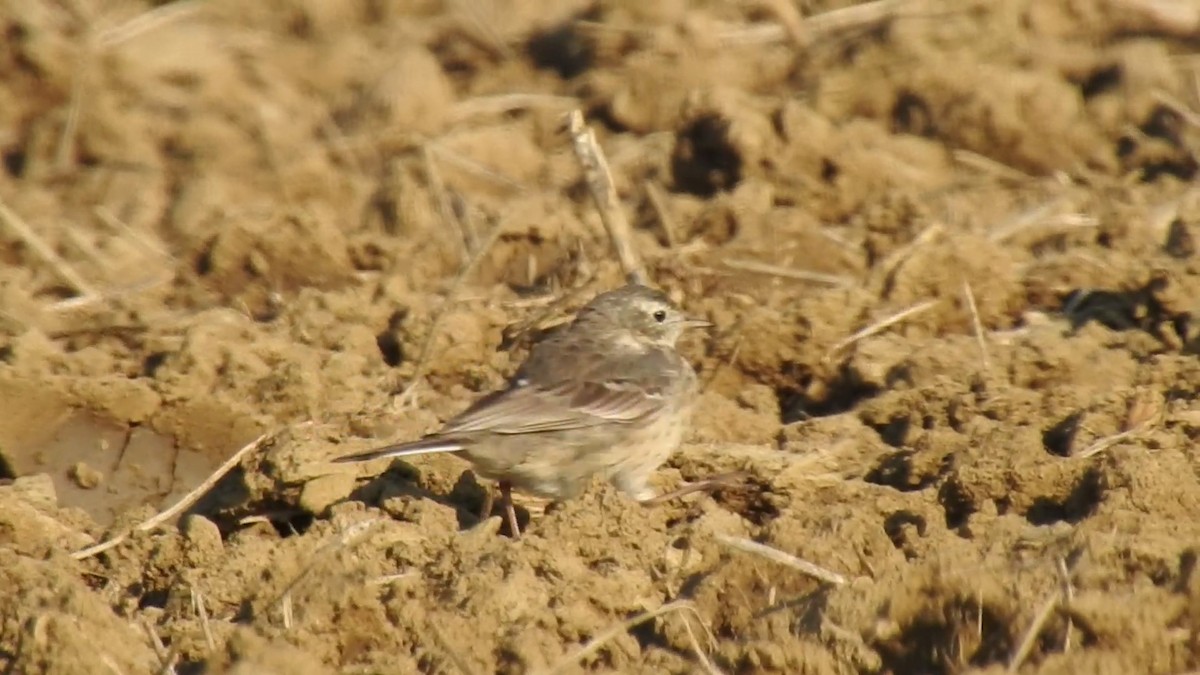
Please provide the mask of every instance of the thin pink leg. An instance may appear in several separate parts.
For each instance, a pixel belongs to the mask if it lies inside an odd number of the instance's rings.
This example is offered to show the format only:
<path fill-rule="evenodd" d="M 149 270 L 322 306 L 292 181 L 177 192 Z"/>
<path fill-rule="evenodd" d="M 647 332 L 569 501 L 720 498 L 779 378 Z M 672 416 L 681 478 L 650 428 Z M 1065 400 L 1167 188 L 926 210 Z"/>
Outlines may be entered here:
<path fill-rule="evenodd" d="M 521 534 L 515 508 L 511 496 L 511 484 L 506 481 L 500 481 L 499 486 L 503 506 L 512 535 L 513 539 L 519 539 Z"/>

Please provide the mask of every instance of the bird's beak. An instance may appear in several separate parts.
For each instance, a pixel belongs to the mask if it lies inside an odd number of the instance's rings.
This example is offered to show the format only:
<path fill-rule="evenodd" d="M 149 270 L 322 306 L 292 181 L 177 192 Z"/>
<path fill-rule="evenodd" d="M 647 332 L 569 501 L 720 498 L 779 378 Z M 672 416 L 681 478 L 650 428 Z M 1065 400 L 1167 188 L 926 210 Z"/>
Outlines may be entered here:
<path fill-rule="evenodd" d="M 703 328 L 712 327 L 714 324 L 706 320 L 693 318 L 686 318 L 680 321 L 680 323 L 684 329 L 699 328 Z"/>

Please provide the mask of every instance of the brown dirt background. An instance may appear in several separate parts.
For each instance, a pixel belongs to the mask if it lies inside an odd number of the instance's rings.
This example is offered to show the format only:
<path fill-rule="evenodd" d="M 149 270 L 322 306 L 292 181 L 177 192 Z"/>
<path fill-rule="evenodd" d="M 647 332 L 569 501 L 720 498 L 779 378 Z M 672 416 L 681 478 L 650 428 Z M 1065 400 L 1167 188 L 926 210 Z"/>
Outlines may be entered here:
<path fill-rule="evenodd" d="M 1200 3 L 1145 0 L 901 1 L 881 21 L 832 29 L 815 19 L 790 40 L 783 3 L 419 1 L 140 3 L 10 0 L 0 6 L 0 456 L 0 667 L 22 673 L 286 673 L 958 673 L 1110 673 L 1182 673 L 1200 668 L 1200 348 L 1194 318 L 1200 307 L 1200 194 L 1195 188 L 1200 131 Z M 432 457 L 383 466 L 329 466 L 328 457 L 428 431 L 510 373 L 521 353 L 499 348 L 512 327 L 550 322 L 621 279 L 561 125 L 563 113 L 577 105 L 597 129 L 653 280 L 717 326 L 684 344 L 706 386 L 693 434 L 657 480 L 663 489 L 722 470 L 748 470 L 747 484 L 647 511 L 601 486 L 549 513 L 525 499 L 528 534 L 517 543 L 471 517 L 483 494 L 456 458 Z M 186 493 L 250 438 L 276 432 L 182 519 L 84 561 L 69 554 L 146 519 Z M 721 542 L 720 536 L 747 537 L 847 576 L 837 588 Z M 692 604 L 615 635 L 577 660 L 579 649 L 634 616 L 677 600 Z M 913 306 L 915 314 L 848 345 L 855 332 Z M 746 269 L 746 262 L 833 277 L 810 281 Z M 811 0 L 793 6 L 814 17 L 855 3 Z M 12 225 L 19 218 L 59 259 L 52 264 Z"/>

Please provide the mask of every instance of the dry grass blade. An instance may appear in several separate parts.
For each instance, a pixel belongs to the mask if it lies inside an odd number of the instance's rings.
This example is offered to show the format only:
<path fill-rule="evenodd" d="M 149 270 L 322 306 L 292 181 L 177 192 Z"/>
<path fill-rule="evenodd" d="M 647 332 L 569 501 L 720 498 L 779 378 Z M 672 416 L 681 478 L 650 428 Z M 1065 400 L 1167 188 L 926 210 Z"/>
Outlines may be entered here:
<path fill-rule="evenodd" d="M 1011 656 L 1007 666 L 1007 672 L 1012 673 L 1017 671 L 1028 657 L 1042 629 L 1061 601 L 1061 594 L 1056 592 L 1043 603 L 1030 626 L 1027 630 L 1018 646 Z"/>
<path fill-rule="evenodd" d="M 464 248 L 463 260 L 465 264 L 469 264 L 472 255 L 478 247 L 478 241 L 473 230 L 465 226 L 461 219 L 456 216 L 454 208 L 430 147 L 427 143 L 421 148 L 423 164 L 430 191 L 434 200 L 440 218 L 444 227 L 449 230 L 453 229 L 458 231 L 460 235 L 460 240 Z"/>
<path fill-rule="evenodd" d="M 320 560 L 328 553 L 350 546 L 358 540 L 381 519 L 373 518 L 355 523 L 347 527 L 313 552 L 305 565 L 287 585 L 273 604 L 275 608 L 280 610 L 286 628 L 290 630 L 293 625 L 293 593 L 315 568 Z"/>
<path fill-rule="evenodd" d="M 520 93 L 502 95 L 472 98 L 455 104 L 449 111 L 449 124 L 452 125 L 477 116 L 502 115 L 518 110 L 538 108 L 550 108 L 571 109 L 580 106 L 579 98 L 546 94 Z"/>
<path fill-rule="evenodd" d="M 850 287 L 854 282 L 845 276 L 820 273 L 768 264 L 750 260 L 732 259 L 725 259 L 722 264 L 731 269 L 801 281 L 811 282 L 836 287 Z"/>
<path fill-rule="evenodd" d="M 181 0 L 160 6 L 145 12 L 124 23 L 99 33 L 96 38 L 96 44 L 101 48 L 109 48 L 166 24 L 197 14 L 208 3 L 203 3 L 196 0 Z"/>
<path fill-rule="evenodd" d="M 545 675 L 551 675 L 562 672 L 572 665 L 579 662 L 597 652 L 608 642 L 633 628 L 663 615 L 678 611 L 690 611 L 699 618 L 698 612 L 691 601 L 682 600 L 669 603 L 656 609 L 643 612 L 629 619 L 611 627 L 589 641 L 575 652 L 565 657 L 552 667 L 545 671 Z"/>
<path fill-rule="evenodd" d="M 1096 441 L 1075 456 L 1081 458 L 1089 458 L 1101 453 L 1118 444 L 1139 434 L 1141 430 L 1136 429 L 1125 431 L 1102 438 Z"/>
<path fill-rule="evenodd" d="M 495 13 L 498 9 L 494 3 L 484 3 L 479 0 L 451 0 L 450 5 L 461 18 L 460 27 L 480 46 L 484 47 L 496 57 L 507 60 L 513 58 L 513 52 L 500 35 L 493 27 L 496 21 Z"/>
<path fill-rule="evenodd" d="M 828 350 L 824 358 L 826 360 L 846 347 L 866 338 L 881 332 L 892 326 L 920 313 L 927 311 L 939 303 L 936 299 L 922 302 L 909 307 L 872 324 L 858 331 L 852 335 L 840 341 Z"/>
<path fill-rule="evenodd" d="M 1063 653 L 1071 651 L 1074 627 L 1070 614 L 1070 609 L 1075 597 L 1075 593 L 1070 570 L 1064 557 L 1059 557 L 1056 561 L 1056 566 L 1060 579 L 1061 588 L 1062 606 L 1066 613 L 1066 625 L 1063 643 Z"/>
<path fill-rule="evenodd" d="M 977 341 L 981 356 L 982 366 L 985 373 L 990 372 L 990 359 L 985 334 L 979 314 L 973 290 L 969 282 L 964 281 L 964 294 L 971 314 L 973 330 Z"/>
<path fill-rule="evenodd" d="M 691 623 L 685 615 L 682 620 L 686 632 L 694 655 L 709 675 L 724 675 L 723 671 L 715 665 L 703 650 L 691 626 Z"/>
<path fill-rule="evenodd" d="M 1031 175 L 989 157 L 967 150 L 958 149 L 953 151 L 952 155 L 955 161 L 970 168 L 989 174 L 995 178 L 1015 183 L 1028 183 L 1034 180 Z"/>
<path fill-rule="evenodd" d="M 1064 213 L 1051 215 L 1067 202 L 1066 198 L 1058 198 L 1015 215 L 992 232 L 988 237 L 991 242 L 1000 243 L 1008 241 L 1024 231 L 1037 227 L 1063 230 L 1093 228 L 1100 224 L 1096 218 L 1080 213 Z"/>
<path fill-rule="evenodd" d="M 77 560 L 85 559 L 113 548 L 126 540 L 132 533 L 152 530 L 175 517 L 197 501 L 226 474 L 239 464 L 243 457 L 262 443 L 269 435 L 263 434 L 237 451 L 212 474 L 195 488 L 169 508 L 135 526 L 135 527 L 99 544 L 72 553 L 71 557 Z"/>
<path fill-rule="evenodd" d="M 174 257 L 166 247 L 147 236 L 143 233 L 139 232 L 120 219 L 107 208 L 103 206 L 97 206 L 92 210 L 97 219 L 116 233 L 122 235 L 149 254 L 153 256 L 157 256 L 167 260 L 174 260 Z"/>
<path fill-rule="evenodd" d="M 1200 127 L 1200 114 L 1190 108 L 1181 101 L 1165 91 L 1159 90 L 1154 91 L 1154 98 L 1161 104 L 1178 114 L 1189 124 L 1196 127 Z"/>
<path fill-rule="evenodd" d="M 442 306 L 431 320 L 429 328 L 420 348 L 413 374 L 404 389 L 397 395 L 396 406 L 403 407 L 409 402 L 428 367 L 433 343 L 441 324 L 449 308 L 456 300 L 462 286 L 498 238 L 505 227 L 502 220 L 492 227 L 486 239 L 480 244 L 452 282 Z"/>
<path fill-rule="evenodd" d="M 754 554 L 780 564 L 784 565 L 823 582 L 835 585 L 843 585 L 848 582 L 843 575 L 831 571 L 787 553 L 763 544 L 744 538 L 725 535 L 716 535 L 716 539 L 722 543 L 744 552 Z"/>
<path fill-rule="evenodd" d="M 475 675 L 476 671 L 468 664 L 461 654 L 451 647 L 445 636 L 434 622 L 430 621 L 427 625 L 433 636 L 447 656 L 462 675 Z"/>
<path fill-rule="evenodd" d="M 149 620 L 144 620 L 140 623 L 150 639 L 152 647 L 161 665 L 159 672 L 160 675 L 175 675 L 176 673 L 174 666 L 178 658 L 178 645 L 173 645 L 168 649 L 163 642 L 153 624 Z"/>
<path fill-rule="evenodd" d="M 36 234 L 30 226 L 26 223 L 2 201 L 0 201 L 0 223 L 4 224 L 17 236 L 28 245 L 33 252 L 54 269 L 58 276 L 83 296 L 95 297 L 100 293 L 54 251 L 52 247 Z"/>
<path fill-rule="evenodd" d="M 376 577 L 368 580 L 367 585 L 372 586 L 379 586 L 391 584 L 396 581 L 414 577 L 416 572 L 410 572 L 412 571 Z"/>
<path fill-rule="evenodd" d="M 832 34 L 848 30 L 864 28 L 888 21 L 901 16 L 897 10 L 904 4 L 903 0 L 876 0 L 807 17 L 787 19 L 791 12 L 781 11 L 776 3 L 770 3 L 786 24 L 762 23 L 721 31 L 720 38 L 722 42 L 731 45 L 748 45 L 774 43 L 791 40 L 802 46 Z"/>
<path fill-rule="evenodd" d="M 193 587 L 190 590 L 193 609 L 200 620 L 207 647 L 210 653 L 216 651 L 216 642 L 212 630 L 208 611 L 202 594 Z"/>
<path fill-rule="evenodd" d="M 424 146 L 432 151 L 448 164 L 456 166 L 466 172 L 489 181 L 501 187 L 520 193 L 528 191 L 525 185 L 495 169 L 467 157 L 441 143 L 430 141 Z"/>
<path fill-rule="evenodd" d="M 677 226 L 670 212 L 666 201 L 667 197 L 662 188 L 657 183 L 650 181 L 645 186 L 647 197 L 658 218 L 659 223 L 663 231 L 668 248 L 674 248 L 677 244 Z"/>
<path fill-rule="evenodd" d="M 568 114 L 568 129 L 572 139 L 576 157 L 582 167 L 587 185 L 619 261 L 629 280 L 636 283 L 646 284 L 647 276 L 633 246 L 630 225 L 621 207 L 608 164 L 592 130 L 586 124 L 581 111 L 575 110 Z"/>
<path fill-rule="evenodd" d="M 1150 389 L 1139 389 L 1129 400 L 1121 432 L 1101 438 L 1076 455 L 1080 458 L 1089 458 L 1102 452 L 1121 442 L 1138 436 L 1158 425 L 1163 420 L 1165 402 L 1161 393 Z"/>

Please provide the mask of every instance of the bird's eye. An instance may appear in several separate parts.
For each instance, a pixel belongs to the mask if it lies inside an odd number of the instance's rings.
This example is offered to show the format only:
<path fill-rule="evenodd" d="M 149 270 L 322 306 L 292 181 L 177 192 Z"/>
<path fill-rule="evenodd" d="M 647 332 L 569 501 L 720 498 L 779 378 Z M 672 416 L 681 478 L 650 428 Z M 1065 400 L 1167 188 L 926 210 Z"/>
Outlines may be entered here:
<path fill-rule="evenodd" d="M 653 317 L 655 321 L 660 323 L 664 322 L 667 316 L 666 311 L 662 310 L 658 310 L 653 313 Z"/>

